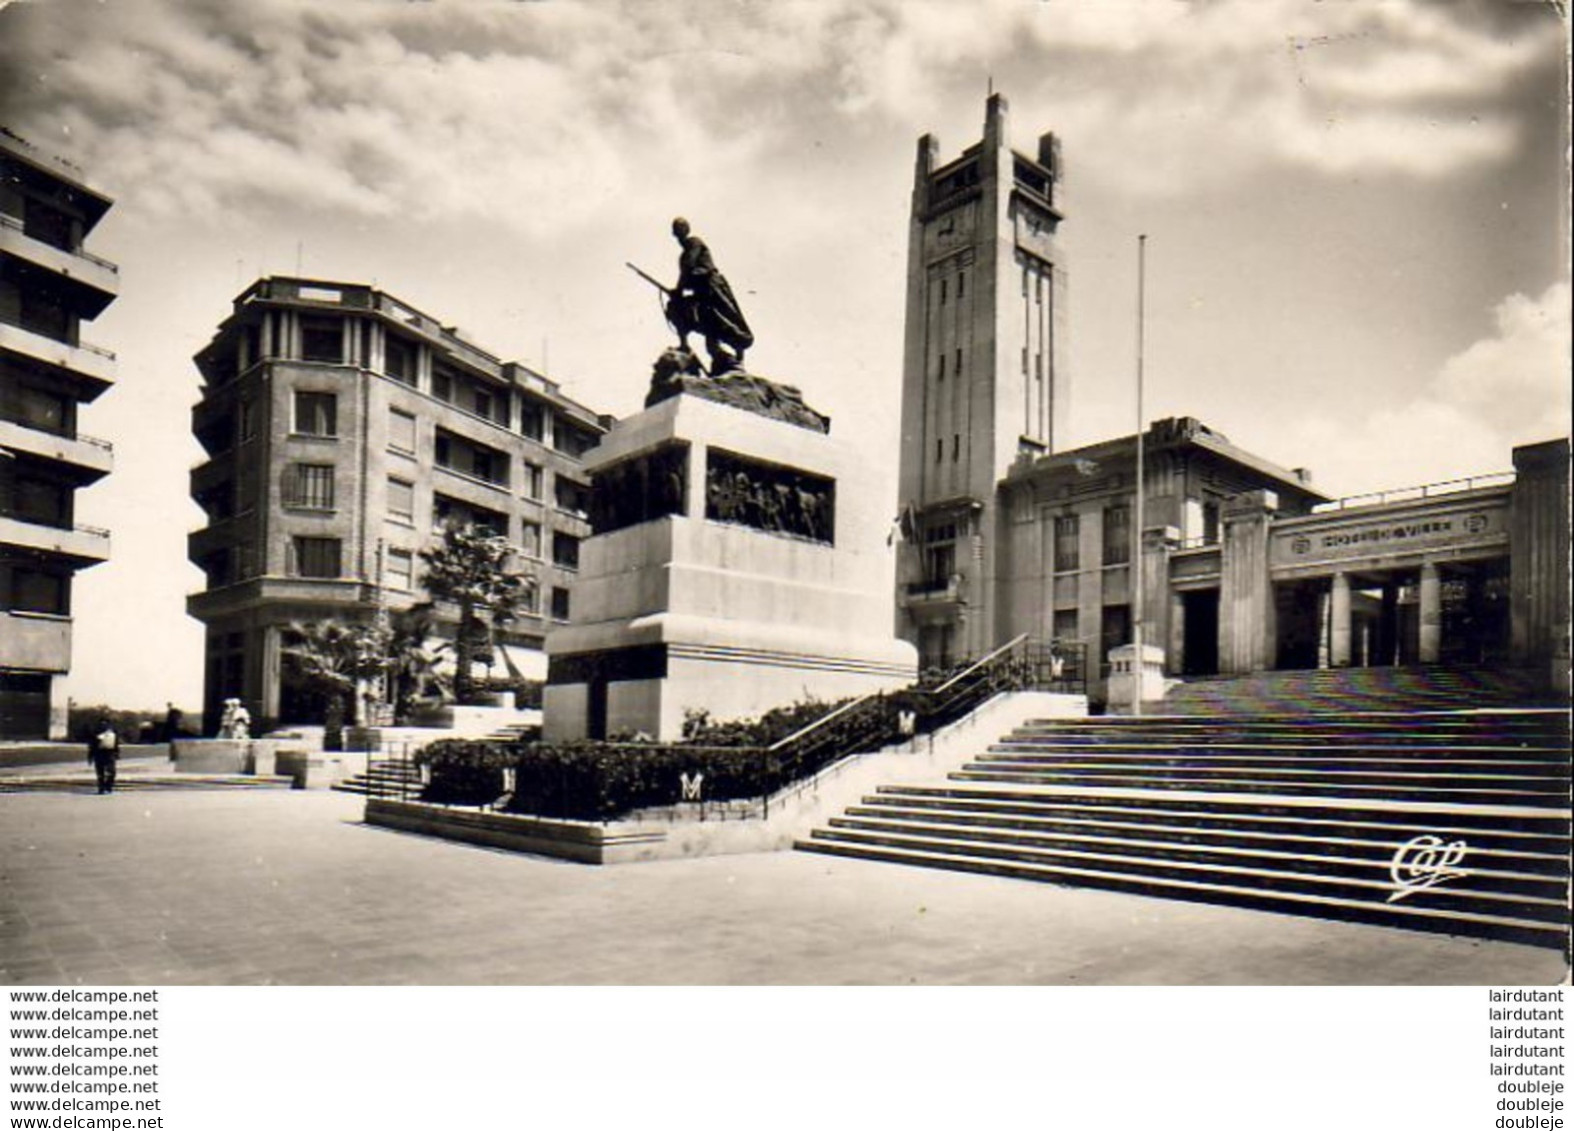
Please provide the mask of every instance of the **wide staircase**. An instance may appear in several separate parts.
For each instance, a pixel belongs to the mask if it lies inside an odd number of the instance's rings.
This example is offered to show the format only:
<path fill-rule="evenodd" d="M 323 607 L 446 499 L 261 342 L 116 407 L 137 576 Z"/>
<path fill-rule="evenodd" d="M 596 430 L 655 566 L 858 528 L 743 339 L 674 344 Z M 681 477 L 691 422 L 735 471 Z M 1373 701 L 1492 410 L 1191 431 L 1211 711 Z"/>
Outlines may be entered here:
<path fill-rule="evenodd" d="M 1540 690 L 1533 673 L 1513 669 L 1445 666 L 1394 666 L 1384 667 L 1267 672 L 1249 676 L 1193 677 L 1172 688 L 1164 699 L 1162 714 L 1235 715 L 1265 712 L 1292 713 L 1416 710 L 1450 710 L 1469 708 L 1557 705 Z"/>
<path fill-rule="evenodd" d="M 1569 715 L 1562 709 L 1317 711 L 1039 721 L 1021 727 L 938 784 L 881 788 L 797 845 L 808 851 L 1308 915 L 1557 946 L 1568 940 L 1570 819 Z"/>

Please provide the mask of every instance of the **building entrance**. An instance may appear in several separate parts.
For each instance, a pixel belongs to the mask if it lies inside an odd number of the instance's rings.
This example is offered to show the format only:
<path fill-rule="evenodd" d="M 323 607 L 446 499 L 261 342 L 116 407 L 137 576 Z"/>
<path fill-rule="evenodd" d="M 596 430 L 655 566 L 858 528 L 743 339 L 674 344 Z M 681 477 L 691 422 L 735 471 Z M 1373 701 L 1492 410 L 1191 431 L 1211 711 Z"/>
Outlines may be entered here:
<path fill-rule="evenodd" d="M 1202 676 L 1219 674 L 1219 593 L 1217 589 L 1197 591 L 1185 591 L 1180 594 L 1182 619 L 1182 676 Z"/>

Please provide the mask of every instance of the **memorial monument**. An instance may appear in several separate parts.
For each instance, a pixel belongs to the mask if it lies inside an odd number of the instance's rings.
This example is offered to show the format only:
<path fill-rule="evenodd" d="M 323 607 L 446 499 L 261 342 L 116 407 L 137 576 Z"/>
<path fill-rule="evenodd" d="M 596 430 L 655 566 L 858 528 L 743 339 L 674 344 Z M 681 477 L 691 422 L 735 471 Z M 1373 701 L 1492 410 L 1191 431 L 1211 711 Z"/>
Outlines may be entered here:
<path fill-rule="evenodd" d="M 686 712 L 703 709 L 716 719 L 748 717 L 810 697 L 831 700 L 904 685 L 916 676 L 916 650 L 891 635 L 885 541 L 888 505 L 862 477 L 854 445 L 831 436 L 831 420 L 808 405 L 797 388 L 745 371 L 742 357 L 755 339 L 706 246 L 680 218 L 672 229 L 682 248 L 678 285 L 669 289 L 641 270 L 637 272 L 664 293 L 663 311 L 678 340 L 655 360 L 645 410 L 618 423 L 584 459 L 592 484 L 592 536 L 582 544 L 575 622 L 549 635 L 544 731 L 549 740 L 641 734 L 664 740 L 679 737 Z M 687 345 L 694 332 L 705 338 L 708 369 Z"/>

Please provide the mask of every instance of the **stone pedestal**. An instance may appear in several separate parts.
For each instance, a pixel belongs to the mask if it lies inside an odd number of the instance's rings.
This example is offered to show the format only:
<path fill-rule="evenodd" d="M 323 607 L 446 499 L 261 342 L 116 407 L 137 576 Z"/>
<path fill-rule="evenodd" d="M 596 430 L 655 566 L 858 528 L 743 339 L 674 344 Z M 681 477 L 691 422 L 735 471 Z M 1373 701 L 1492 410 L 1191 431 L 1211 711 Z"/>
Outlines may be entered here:
<path fill-rule="evenodd" d="M 1107 683 L 1108 704 L 1113 709 L 1128 710 L 1139 696 L 1142 704 L 1155 703 L 1163 699 L 1166 689 L 1164 670 L 1165 651 L 1157 646 L 1142 645 L 1140 663 L 1137 654 L 1139 646 L 1128 644 L 1115 647 L 1109 651 L 1110 673 Z"/>
<path fill-rule="evenodd" d="M 176 739 L 171 743 L 175 772 L 209 774 L 257 774 L 267 776 L 274 774 L 278 742 L 270 739 L 196 739 Z"/>
<path fill-rule="evenodd" d="M 544 734 L 549 740 L 643 734 L 666 741 L 679 736 L 686 712 L 704 710 L 716 719 L 748 717 L 810 697 L 829 700 L 905 685 L 916 675 L 916 651 L 891 635 L 886 535 L 889 504 L 869 488 L 860 452 L 805 420 L 781 419 L 682 393 L 617 424 L 584 461 L 595 486 L 595 535 L 583 542 L 571 624 L 548 635 L 549 675 L 544 694 Z"/>

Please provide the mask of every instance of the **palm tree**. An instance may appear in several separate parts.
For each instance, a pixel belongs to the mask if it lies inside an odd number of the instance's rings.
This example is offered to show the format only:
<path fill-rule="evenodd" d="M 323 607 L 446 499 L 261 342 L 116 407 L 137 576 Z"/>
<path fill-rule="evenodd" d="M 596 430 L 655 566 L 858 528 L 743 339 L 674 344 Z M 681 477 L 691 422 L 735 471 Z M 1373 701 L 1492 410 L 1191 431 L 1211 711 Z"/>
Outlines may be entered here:
<path fill-rule="evenodd" d="M 490 657 L 496 628 L 516 618 L 528 586 L 534 585 L 534 576 L 513 572 L 509 567 L 514 551 L 505 538 L 482 526 L 446 526 L 440 543 L 420 553 L 427 570 L 422 583 L 433 599 L 450 601 L 458 606 L 460 616 L 455 645 L 456 656 L 455 697 L 460 703 L 470 702 L 474 694 L 471 666 L 478 656 Z"/>
<path fill-rule="evenodd" d="M 415 700 L 434 689 L 441 690 L 445 681 L 437 670 L 439 660 L 438 649 L 428 646 L 435 634 L 433 606 L 429 603 L 422 603 L 392 614 L 389 622 L 388 661 L 389 692 L 397 720 L 408 719 Z"/>
<path fill-rule="evenodd" d="M 328 619 L 319 621 L 292 623 L 287 629 L 282 650 L 300 681 L 318 691 L 326 697 L 325 742 L 332 750 L 340 745 L 346 701 L 350 704 L 350 717 L 356 726 L 362 723 L 362 697 L 358 692 L 364 682 L 381 677 L 389 666 L 389 629 L 375 623 L 364 624 Z"/>

